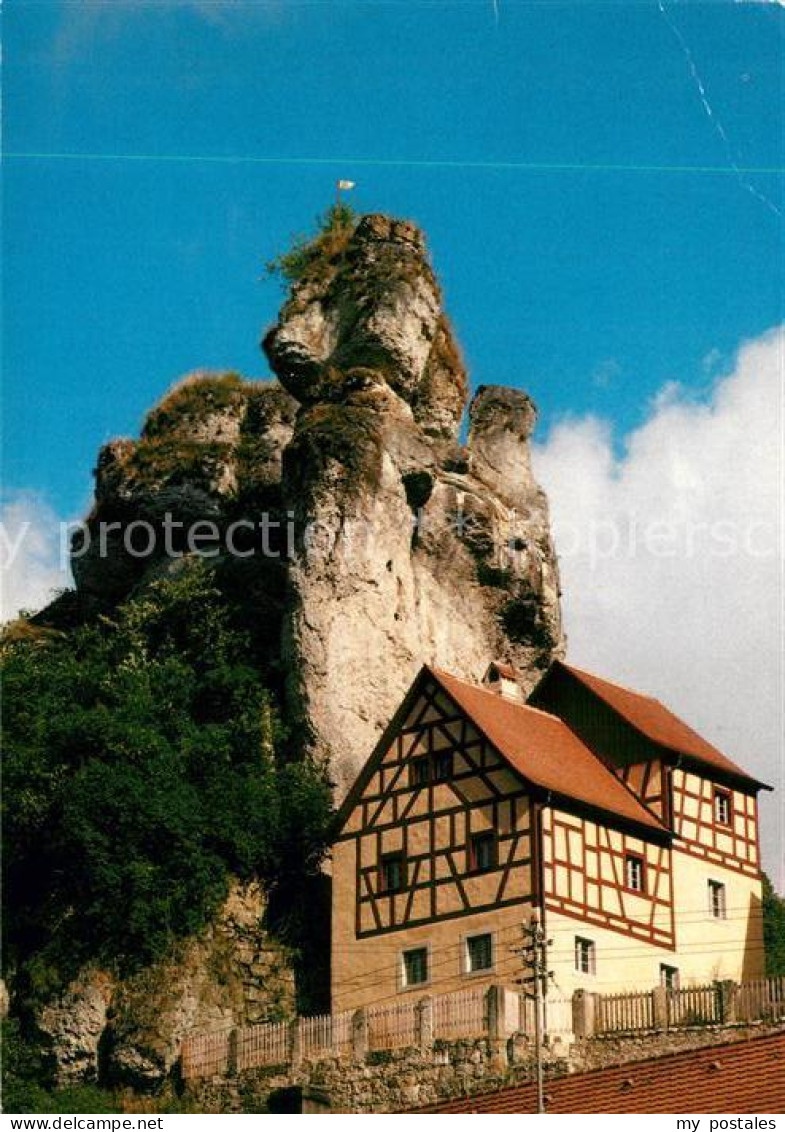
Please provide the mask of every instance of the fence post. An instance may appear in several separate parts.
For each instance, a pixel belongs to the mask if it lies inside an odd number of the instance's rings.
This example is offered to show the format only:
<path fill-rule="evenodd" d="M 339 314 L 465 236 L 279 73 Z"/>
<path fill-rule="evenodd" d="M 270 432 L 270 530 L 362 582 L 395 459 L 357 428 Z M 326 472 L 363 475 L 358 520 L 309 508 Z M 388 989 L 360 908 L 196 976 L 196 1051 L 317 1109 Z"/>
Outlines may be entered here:
<path fill-rule="evenodd" d="M 292 1067 L 298 1067 L 302 1064 L 303 1054 L 302 1029 L 302 1020 L 297 1018 L 289 1024 L 289 1060 Z"/>
<path fill-rule="evenodd" d="M 573 1031 L 576 1037 L 589 1037 L 594 1034 L 596 1023 L 596 1000 L 594 994 L 583 989 L 577 989 L 573 994 L 572 1007 Z"/>
<path fill-rule="evenodd" d="M 519 993 L 500 985 L 491 985 L 486 993 L 487 1036 L 492 1040 L 505 1041 L 519 1030 L 520 998 Z"/>
<path fill-rule="evenodd" d="M 433 1046 L 434 1033 L 433 999 L 429 996 L 425 996 L 416 1003 L 415 1010 L 415 1031 L 416 1045 L 422 1048 Z"/>
<path fill-rule="evenodd" d="M 351 1044 L 353 1060 L 362 1061 L 366 1058 L 369 1050 L 369 1025 L 367 1012 L 365 1008 L 360 1008 L 352 1014 L 351 1031 Z"/>
<path fill-rule="evenodd" d="M 239 1031 L 236 1027 L 229 1032 L 228 1038 L 227 1055 L 227 1075 L 234 1076 L 237 1074 L 238 1066 L 238 1047 Z"/>
<path fill-rule="evenodd" d="M 718 998 L 719 1012 L 719 1021 L 723 1023 L 736 1023 L 738 987 L 734 980 L 722 980 L 715 983 Z"/>
<path fill-rule="evenodd" d="M 663 986 L 657 986 L 652 990 L 653 1014 L 654 1029 L 668 1029 L 669 1023 L 668 998 L 669 990 Z"/>

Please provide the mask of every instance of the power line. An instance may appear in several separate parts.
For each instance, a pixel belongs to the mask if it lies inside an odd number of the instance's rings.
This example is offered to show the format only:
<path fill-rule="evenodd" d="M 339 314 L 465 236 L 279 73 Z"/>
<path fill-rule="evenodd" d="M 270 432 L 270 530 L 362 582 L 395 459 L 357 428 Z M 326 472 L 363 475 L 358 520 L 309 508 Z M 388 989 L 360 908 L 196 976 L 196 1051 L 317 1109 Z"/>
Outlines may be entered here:
<path fill-rule="evenodd" d="M 111 163 L 136 163 L 242 165 L 293 167 L 309 166 L 318 167 L 390 168 L 432 170 L 458 170 L 572 173 L 620 173 L 716 175 L 730 175 L 736 177 L 739 173 L 778 176 L 785 174 L 785 166 L 717 166 L 620 163 L 536 162 L 487 160 L 375 158 L 340 155 L 327 157 L 307 156 L 286 157 L 245 154 L 232 155 L 212 154 L 156 154 L 36 151 L 11 151 L 3 154 L 5 161 L 39 161 Z"/>

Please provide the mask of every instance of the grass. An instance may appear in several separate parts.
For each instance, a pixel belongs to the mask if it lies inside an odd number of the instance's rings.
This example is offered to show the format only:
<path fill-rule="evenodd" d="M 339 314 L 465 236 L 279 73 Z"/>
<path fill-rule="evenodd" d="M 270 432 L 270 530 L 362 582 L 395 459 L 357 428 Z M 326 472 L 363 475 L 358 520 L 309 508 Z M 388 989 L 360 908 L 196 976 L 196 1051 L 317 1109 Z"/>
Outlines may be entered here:
<path fill-rule="evenodd" d="M 243 404 L 248 395 L 249 384 L 236 372 L 214 373 L 198 371 L 178 381 L 147 415 L 142 430 L 142 440 L 153 440 L 172 433 L 182 427 L 187 428 L 206 420 L 212 415 Z"/>
<path fill-rule="evenodd" d="M 266 264 L 267 273 L 279 277 L 286 284 L 294 284 L 309 278 L 315 281 L 326 278 L 338 266 L 356 227 L 357 218 L 354 212 L 348 205 L 341 203 L 334 205 L 317 219 L 317 231 L 314 236 L 295 236 L 291 248 Z"/>

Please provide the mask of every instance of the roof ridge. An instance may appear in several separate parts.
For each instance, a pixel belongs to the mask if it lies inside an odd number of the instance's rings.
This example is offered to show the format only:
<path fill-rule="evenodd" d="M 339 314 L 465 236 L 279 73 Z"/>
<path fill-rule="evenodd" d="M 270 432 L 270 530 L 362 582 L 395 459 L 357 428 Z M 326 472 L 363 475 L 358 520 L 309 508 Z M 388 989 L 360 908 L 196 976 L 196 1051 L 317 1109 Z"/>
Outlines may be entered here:
<path fill-rule="evenodd" d="M 623 691 L 658 704 L 673 715 L 676 715 L 664 702 L 657 697 L 646 692 L 633 688 L 604 676 L 564 661 L 560 661 L 561 664 L 570 671 L 580 676 L 587 676 L 591 678 L 608 684 Z"/>
<path fill-rule="evenodd" d="M 559 717 L 541 709 L 500 696 L 484 687 L 469 682 L 433 665 L 425 664 L 424 669 L 459 707 L 512 768 L 523 780 L 561 799 L 570 799 L 621 820 L 631 822 L 638 828 L 671 836 L 671 832 L 658 816 L 635 795 L 605 764 L 591 748 Z M 459 695 L 482 693 L 487 705 L 497 711 L 500 703 L 510 707 L 526 709 L 524 717 L 530 712 L 547 723 L 560 738 L 569 738 L 591 762 L 592 766 L 604 779 L 604 789 L 614 788 L 631 803 L 632 812 L 625 813 L 606 798 L 599 799 L 575 792 L 575 787 L 564 784 L 550 784 L 530 768 L 521 768 L 504 744 L 491 734 L 488 726 L 470 707 L 460 703 Z M 460 686 L 454 690 L 450 688 L 451 682 Z"/>
<path fill-rule="evenodd" d="M 537 707 L 524 700 L 518 701 L 492 691 L 481 683 L 474 683 L 457 676 L 444 669 L 431 665 L 425 665 L 436 676 L 443 674 L 475 691 L 484 693 L 496 701 L 540 715 L 574 733 L 562 719 L 553 713 Z"/>

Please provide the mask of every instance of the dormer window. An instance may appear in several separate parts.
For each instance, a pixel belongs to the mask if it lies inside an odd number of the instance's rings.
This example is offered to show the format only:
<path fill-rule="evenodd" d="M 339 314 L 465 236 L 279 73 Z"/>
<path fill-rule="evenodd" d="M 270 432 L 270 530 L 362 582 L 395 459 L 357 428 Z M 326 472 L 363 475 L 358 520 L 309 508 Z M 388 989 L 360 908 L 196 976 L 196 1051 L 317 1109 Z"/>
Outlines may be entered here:
<path fill-rule="evenodd" d="M 715 787 L 714 796 L 714 816 L 716 824 L 721 825 L 730 826 L 731 822 L 731 794 L 727 791 Z"/>

